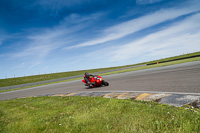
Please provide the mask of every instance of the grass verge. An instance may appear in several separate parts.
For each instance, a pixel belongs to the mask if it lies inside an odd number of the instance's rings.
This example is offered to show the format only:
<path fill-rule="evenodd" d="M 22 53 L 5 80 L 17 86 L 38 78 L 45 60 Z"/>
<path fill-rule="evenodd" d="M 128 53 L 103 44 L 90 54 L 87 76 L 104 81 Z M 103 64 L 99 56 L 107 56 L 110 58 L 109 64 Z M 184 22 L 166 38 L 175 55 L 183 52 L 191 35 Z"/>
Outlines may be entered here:
<path fill-rule="evenodd" d="M 113 133 L 120 132 L 146 132 L 150 133 L 159 132 L 177 132 L 181 133 L 186 132 L 200 132 L 200 111 L 193 109 L 178 108 L 166 105 L 161 105 L 156 103 L 140 101 L 130 100 L 109 99 L 98 97 L 50 97 L 44 96 L 46 97 L 37 97 L 25 98 L 10 100 L 0 101 L 0 132 L 5 133 L 24 133 L 31 132 L 29 133 L 50 132 L 71 132 L 76 133 L 80 132 L 95 133 L 109 132 Z"/>
<path fill-rule="evenodd" d="M 194 53 L 184 54 L 182 55 L 171 57 L 158 60 L 147 62 L 147 64 L 150 64 L 155 63 L 156 64 L 158 62 L 166 62 L 178 60 L 181 60 L 185 58 L 192 58 L 197 56 L 200 57 L 200 52 L 196 52 Z"/>

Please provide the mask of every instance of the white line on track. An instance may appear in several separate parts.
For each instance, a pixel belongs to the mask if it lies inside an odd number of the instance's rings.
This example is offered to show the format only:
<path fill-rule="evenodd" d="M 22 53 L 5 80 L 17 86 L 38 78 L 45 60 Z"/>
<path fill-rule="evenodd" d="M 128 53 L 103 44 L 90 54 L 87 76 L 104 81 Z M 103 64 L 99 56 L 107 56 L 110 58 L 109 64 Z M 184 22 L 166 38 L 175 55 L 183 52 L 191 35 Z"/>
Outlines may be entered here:
<path fill-rule="evenodd" d="M 28 90 L 37 89 L 38 88 L 50 86 L 54 86 L 58 84 L 63 84 L 76 82 L 81 80 L 74 80 L 72 81 L 63 82 L 51 84 L 39 86 L 28 88 L 17 90 L 16 90 L 5 92 L 0 93 L 0 95 L 3 94 L 5 94 L 17 92 Z"/>

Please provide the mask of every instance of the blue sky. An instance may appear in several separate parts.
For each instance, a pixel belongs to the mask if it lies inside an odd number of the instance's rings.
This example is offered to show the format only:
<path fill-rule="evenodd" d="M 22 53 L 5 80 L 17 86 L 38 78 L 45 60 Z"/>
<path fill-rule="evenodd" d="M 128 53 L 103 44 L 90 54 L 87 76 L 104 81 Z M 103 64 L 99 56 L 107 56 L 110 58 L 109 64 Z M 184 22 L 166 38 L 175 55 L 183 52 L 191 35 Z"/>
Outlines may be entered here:
<path fill-rule="evenodd" d="M 81 70 L 87 69 L 107 67 L 133 64 L 182 54 L 200 51 L 200 0 L 110 0 L 23 0 L 0 0 L 0 78 L 7 78 L 24 76 L 41 74 Z"/>

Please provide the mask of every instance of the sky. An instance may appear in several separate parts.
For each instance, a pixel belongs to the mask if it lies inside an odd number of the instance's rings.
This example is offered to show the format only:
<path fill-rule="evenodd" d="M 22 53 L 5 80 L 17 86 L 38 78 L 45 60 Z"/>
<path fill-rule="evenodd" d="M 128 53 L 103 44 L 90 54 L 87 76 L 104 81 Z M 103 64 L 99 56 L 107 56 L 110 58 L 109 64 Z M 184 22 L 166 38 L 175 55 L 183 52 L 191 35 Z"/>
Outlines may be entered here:
<path fill-rule="evenodd" d="M 0 79 L 52 73 L 91 69 L 134 64 L 173 56 L 200 51 L 200 0 L 19 0 L 0 0 Z"/>

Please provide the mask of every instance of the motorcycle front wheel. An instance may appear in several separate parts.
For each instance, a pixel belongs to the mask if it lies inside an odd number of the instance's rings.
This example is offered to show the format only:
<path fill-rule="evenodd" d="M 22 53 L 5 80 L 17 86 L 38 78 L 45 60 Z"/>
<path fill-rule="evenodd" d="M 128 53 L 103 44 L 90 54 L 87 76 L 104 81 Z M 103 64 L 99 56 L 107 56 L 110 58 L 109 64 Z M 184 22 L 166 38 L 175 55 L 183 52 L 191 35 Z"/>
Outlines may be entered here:
<path fill-rule="evenodd" d="M 109 86 L 109 83 L 103 80 L 102 83 L 102 85 Z"/>

